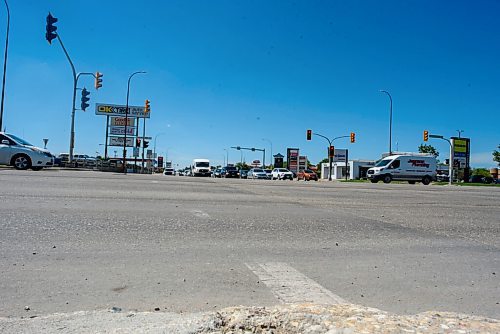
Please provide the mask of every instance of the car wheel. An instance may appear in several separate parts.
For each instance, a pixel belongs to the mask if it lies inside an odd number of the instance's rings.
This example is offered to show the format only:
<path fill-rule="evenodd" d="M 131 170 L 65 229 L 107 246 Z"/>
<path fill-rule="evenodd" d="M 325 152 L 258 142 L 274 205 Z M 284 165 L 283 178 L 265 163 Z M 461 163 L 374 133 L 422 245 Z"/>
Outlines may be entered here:
<path fill-rule="evenodd" d="M 414 184 L 417 182 L 415 181 L 408 181 L 409 184 Z"/>
<path fill-rule="evenodd" d="M 33 172 L 34 171 L 38 171 L 42 170 L 43 167 L 32 167 Z"/>
<path fill-rule="evenodd" d="M 387 174 L 386 174 L 383 179 L 383 182 L 385 183 L 389 183 L 393 180 L 392 179 L 391 175 Z"/>
<path fill-rule="evenodd" d="M 371 179 L 371 181 L 370 179 L 371 183 L 378 183 L 378 179 Z"/>
<path fill-rule="evenodd" d="M 25 170 L 31 167 L 31 161 L 29 157 L 27 155 L 23 154 L 19 154 L 19 155 L 14 156 L 12 160 L 12 164 L 16 170 Z"/>
<path fill-rule="evenodd" d="M 431 181 L 430 177 L 429 176 L 425 176 L 422 180 L 422 183 L 425 185 L 429 185 Z"/>

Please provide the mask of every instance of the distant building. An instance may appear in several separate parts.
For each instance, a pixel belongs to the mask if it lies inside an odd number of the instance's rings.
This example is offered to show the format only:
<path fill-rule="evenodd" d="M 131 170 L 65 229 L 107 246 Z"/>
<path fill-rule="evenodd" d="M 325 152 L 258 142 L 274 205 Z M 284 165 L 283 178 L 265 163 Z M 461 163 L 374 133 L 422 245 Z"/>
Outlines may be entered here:
<path fill-rule="evenodd" d="M 350 160 L 348 163 L 348 179 L 357 179 L 366 178 L 366 174 L 367 170 L 375 165 L 375 160 Z M 346 171 L 346 162 L 332 162 L 332 179 L 345 179 Z M 329 179 L 329 163 L 322 163 L 321 168 L 321 179 Z"/>

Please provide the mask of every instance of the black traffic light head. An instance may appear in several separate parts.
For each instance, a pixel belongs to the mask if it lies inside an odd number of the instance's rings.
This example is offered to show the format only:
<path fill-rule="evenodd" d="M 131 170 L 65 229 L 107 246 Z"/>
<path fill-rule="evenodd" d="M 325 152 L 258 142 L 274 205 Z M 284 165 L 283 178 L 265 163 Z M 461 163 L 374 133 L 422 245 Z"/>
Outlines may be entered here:
<path fill-rule="evenodd" d="M 50 12 L 49 13 L 46 19 L 46 39 L 51 45 L 52 40 L 56 38 L 57 36 L 57 32 L 56 34 L 57 27 L 53 24 L 55 23 L 59 20 L 58 19 L 52 16 Z"/>
<path fill-rule="evenodd" d="M 350 141 L 351 143 L 355 143 L 355 134 L 356 133 L 352 132 L 350 134 Z"/>
<path fill-rule="evenodd" d="M 136 138 L 136 147 L 140 147 L 141 141 L 141 139 L 140 138 Z"/>
<path fill-rule="evenodd" d="M 102 78 L 103 74 L 99 72 L 96 72 L 95 77 L 95 88 L 96 90 L 102 87 Z"/>
<path fill-rule="evenodd" d="M 329 146 L 329 157 L 332 158 L 334 157 L 335 153 L 335 151 L 334 146 Z"/>
<path fill-rule="evenodd" d="M 428 141 L 428 139 L 429 135 L 427 130 L 424 130 L 423 135 L 423 137 L 424 141 Z"/>
<path fill-rule="evenodd" d="M 307 132 L 307 136 L 306 138 L 308 141 L 312 139 L 312 130 L 308 129 Z"/>
<path fill-rule="evenodd" d="M 145 112 L 146 114 L 150 112 L 150 102 L 147 98 L 145 101 Z"/>
<path fill-rule="evenodd" d="M 143 143 L 143 148 L 148 148 L 149 144 L 149 141 L 144 140 Z"/>
<path fill-rule="evenodd" d="M 88 106 L 89 108 L 89 104 L 87 102 L 91 99 L 88 97 L 90 94 L 90 92 L 85 89 L 87 88 L 83 88 L 82 90 L 81 103 L 81 108 L 84 112 Z"/>

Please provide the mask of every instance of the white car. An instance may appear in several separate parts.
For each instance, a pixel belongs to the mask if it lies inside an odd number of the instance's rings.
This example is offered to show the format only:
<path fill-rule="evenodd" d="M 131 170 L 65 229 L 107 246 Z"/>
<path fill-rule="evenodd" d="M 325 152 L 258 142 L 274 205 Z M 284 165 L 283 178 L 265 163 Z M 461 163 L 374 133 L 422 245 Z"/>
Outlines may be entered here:
<path fill-rule="evenodd" d="M 279 179 L 280 180 L 288 179 L 293 180 L 293 173 L 288 170 L 289 169 L 281 168 L 277 168 L 273 169 L 271 174 L 273 180 Z"/>
<path fill-rule="evenodd" d="M 40 170 L 44 167 L 49 167 L 54 165 L 54 156 L 47 150 L 36 147 L 24 140 L 11 134 L 0 132 L 0 165 L 10 165 L 19 170 L 25 170 L 29 168 L 35 170 Z"/>

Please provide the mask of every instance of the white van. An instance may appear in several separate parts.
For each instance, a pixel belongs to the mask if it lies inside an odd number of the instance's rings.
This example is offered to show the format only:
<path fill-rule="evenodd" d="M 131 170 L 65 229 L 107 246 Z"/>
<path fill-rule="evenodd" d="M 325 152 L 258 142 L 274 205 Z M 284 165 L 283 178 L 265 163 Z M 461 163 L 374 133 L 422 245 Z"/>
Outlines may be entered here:
<path fill-rule="evenodd" d="M 437 164 L 435 156 L 429 155 L 392 155 L 382 159 L 373 167 L 368 169 L 367 173 L 367 177 L 373 184 L 381 180 L 385 183 L 389 183 L 393 180 L 402 181 L 407 181 L 411 184 L 415 184 L 417 182 L 421 182 L 425 185 L 436 179 L 437 169 Z"/>
<path fill-rule="evenodd" d="M 190 175 L 193 176 L 211 176 L 210 163 L 208 159 L 194 159 L 191 165 L 191 171 Z"/>

